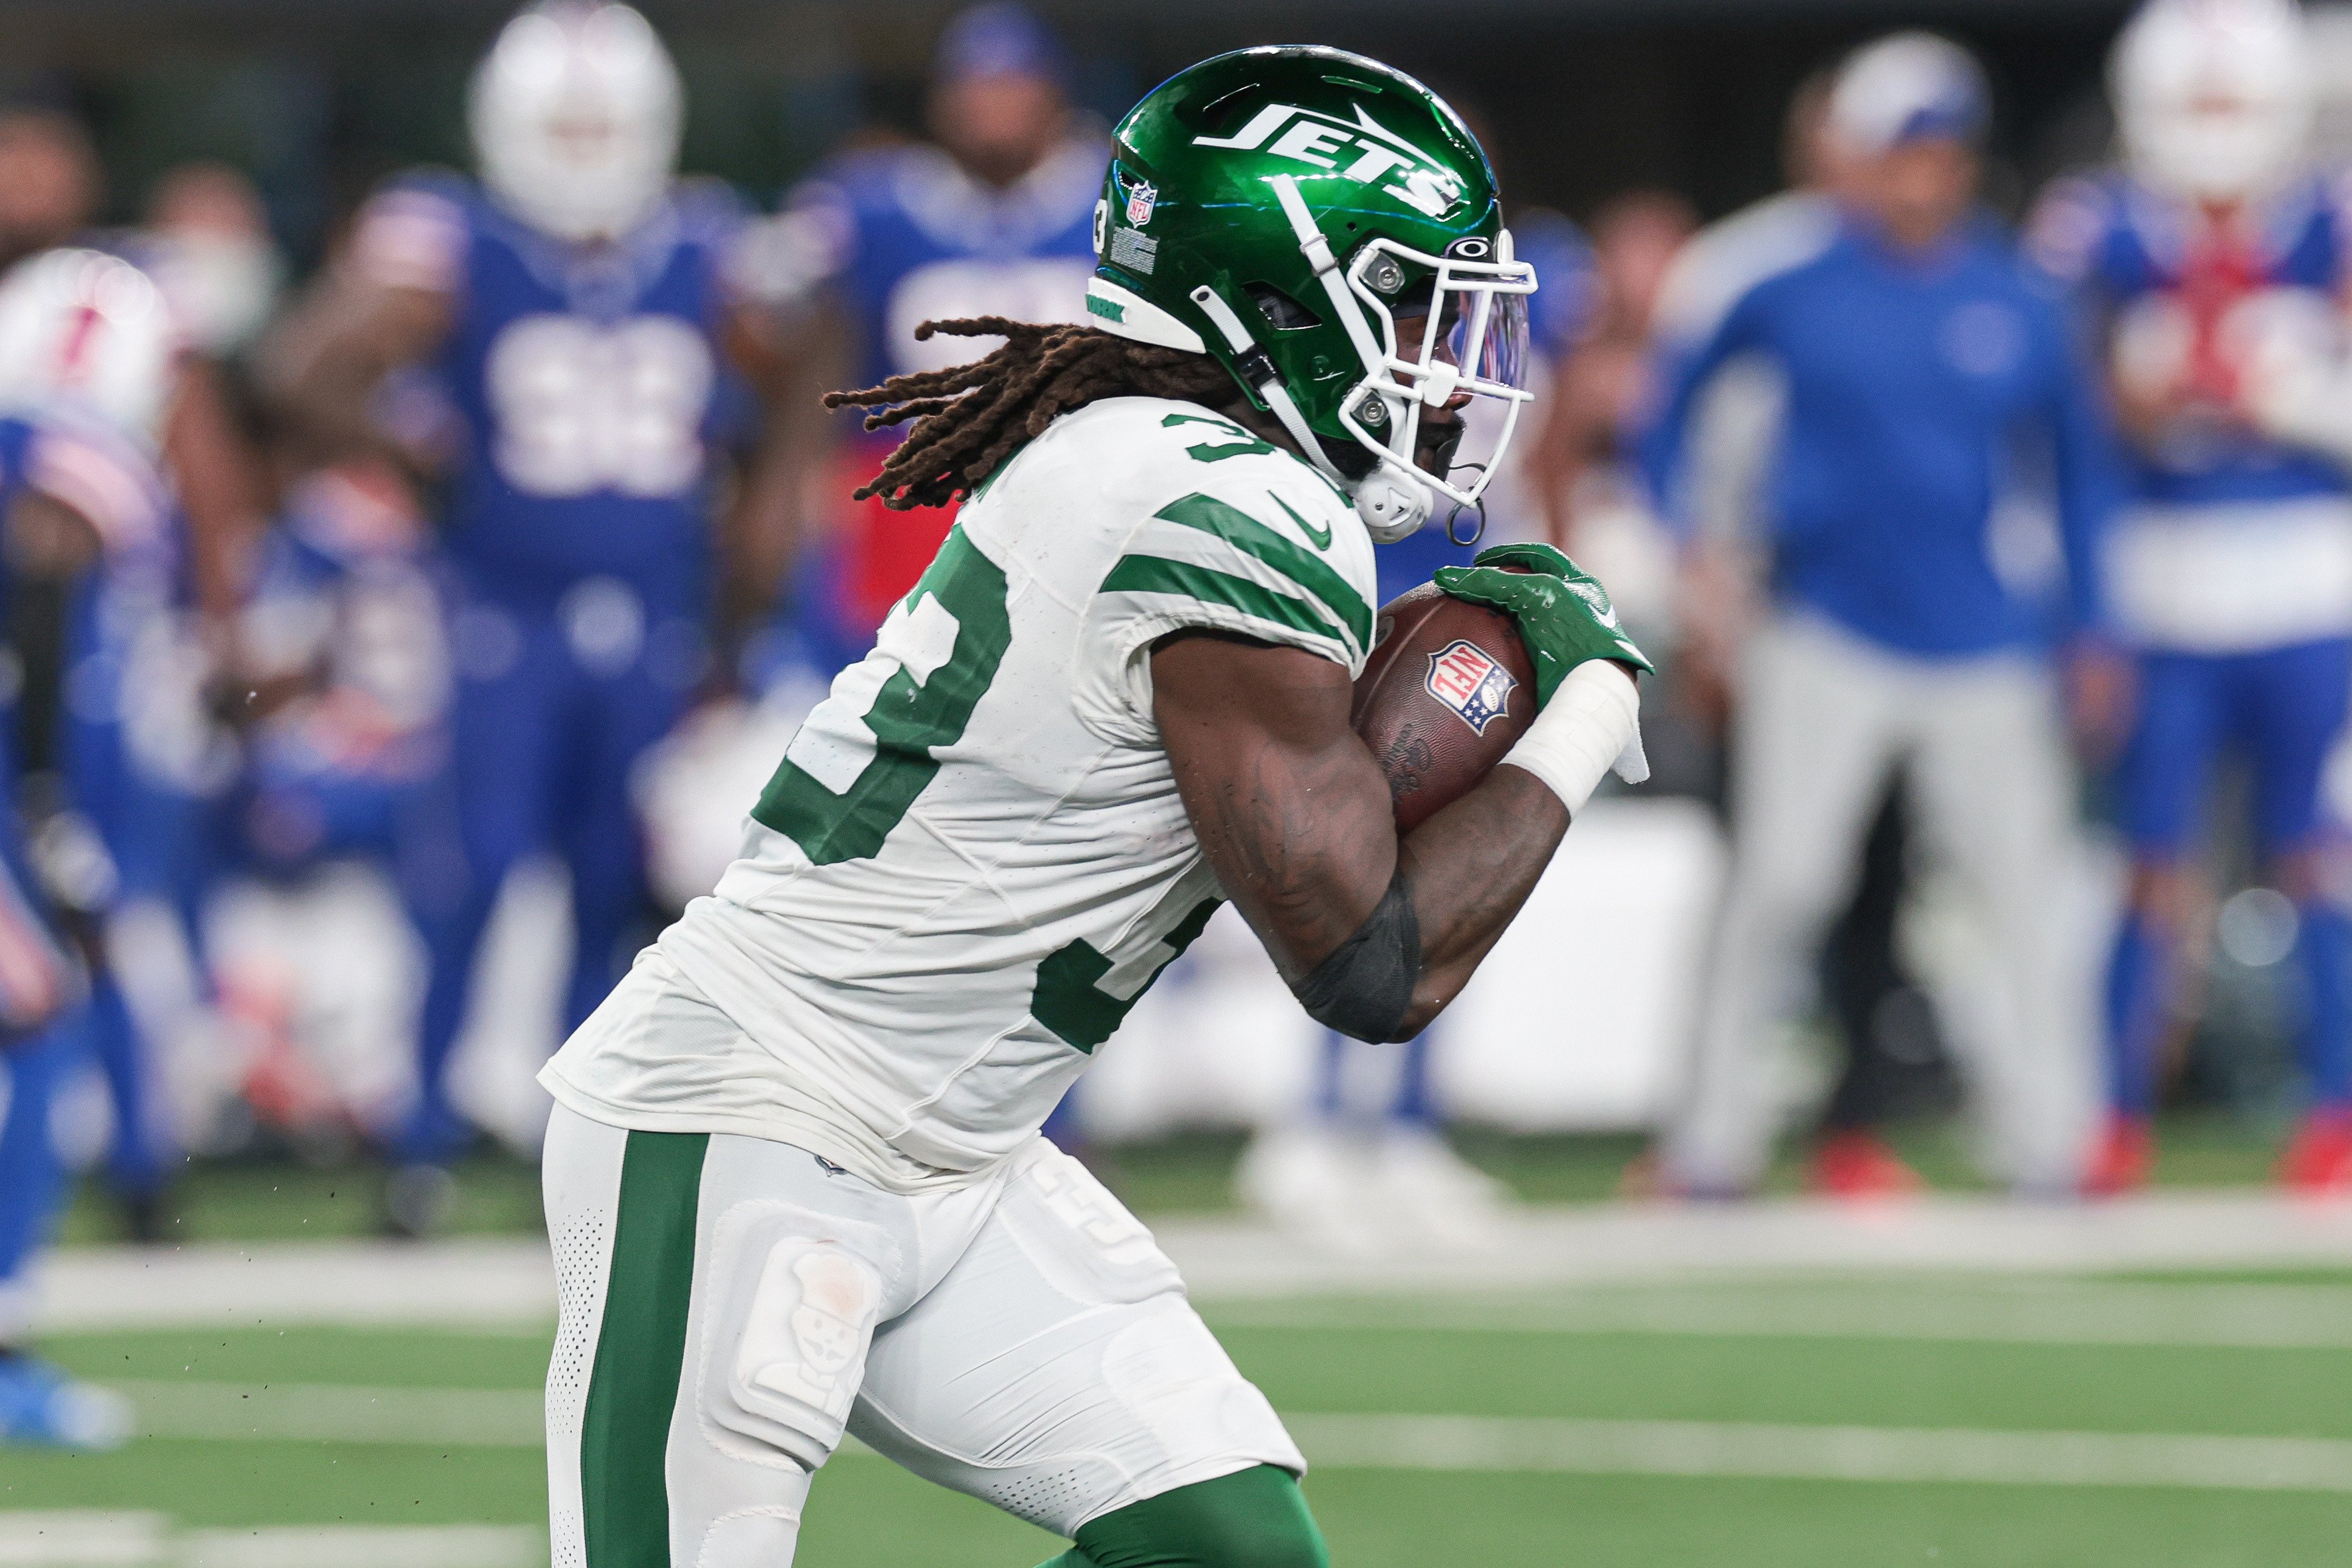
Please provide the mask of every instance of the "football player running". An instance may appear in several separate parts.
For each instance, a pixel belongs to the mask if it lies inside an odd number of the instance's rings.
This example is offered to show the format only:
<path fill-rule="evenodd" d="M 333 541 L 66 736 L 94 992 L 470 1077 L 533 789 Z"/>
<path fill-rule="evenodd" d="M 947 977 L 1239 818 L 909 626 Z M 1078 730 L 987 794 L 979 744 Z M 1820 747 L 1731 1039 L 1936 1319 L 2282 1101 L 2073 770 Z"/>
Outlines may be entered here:
<path fill-rule="evenodd" d="M 1522 403 L 1515 363 L 1533 269 L 1514 258 L 1486 162 L 1455 114 L 1416 82 L 1358 56 L 1295 47 L 1220 56 L 1155 89 L 1120 124 L 1096 223 L 1101 247 L 1081 326 L 961 321 L 943 332 L 1005 339 L 986 359 L 840 395 L 911 430 L 868 488 L 901 507 L 965 502 L 936 560 L 791 744 L 716 895 L 693 903 L 542 1074 L 557 1100 L 543 1173 L 562 1312 L 547 1397 L 552 1528 L 558 1562 L 788 1563 L 811 1478 L 849 1431 L 918 1473 L 1076 1539 L 1059 1564 L 1321 1564 L 1295 1444 L 1203 1327 L 1151 1236 L 1036 1128 L 1152 979 L 1231 897 L 1316 1018 L 1368 1040 L 1409 1037 L 1447 1005 L 1507 925 L 1604 770 L 1639 771 L 1633 649 L 1591 582 L 1541 546 L 1446 573 L 1450 591 L 1513 613 L 1537 659 L 1540 713 L 1502 765 L 1400 843 L 1381 770 L 1349 725 L 1351 683 L 1373 638 L 1373 543 L 1418 528 L 1435 494 L 1475 500 L 1448 452 L 1471 402 Z"/>
<path fill-rule="evenodd" d="M 2252 766 L 2253 834 L 2272 882 L 2293 900 L 2304 989 L 2303 1045 L 2313 1105 L 2281 1168 L 2282 1180 L 2305 1190 L 2352 1189 L 2352 995 L 2347 995 L 2347 917 L 2322 876 L 2321 771 L 2346 718 L 2352 671 L 2352 390 L 2341 355 L 2352 245 L 2343 192 L 2306 164 L 2313 89 L 2301 17 L 2288 0 L 2154 0 L 2118 40 L 2111 71 L 2126 163 L 2116 174 L 2053 186 L 2032 226 L 2041 262 L 2072 282 L 2105 345 L 2112 396 L 2126 434 L 2132 503 L 2120 517 L 2109 552 L 2114 621 L 2137 656 L 2137 712 L 2119 761 L 2120 812 L 2134 858 L 2127 907 L 2111 955 L 2106 1022 L 2110 1116 L 2087 1183 L 2095 1193 L 2129 1190 L 2147 1178 L 2158 1058 L 2183 987 L 2185 938 L 2199 899 L 2193 868 L 2216 761 L 2236 752 Z"/>
<path fill-rule="evenodd" d="M 452 725 L 456 862 L 410 892 L 432 964 L 419 1044 L 420 1100 L 394 1144 L 402 1167 L 387 1189 L 387 1221 L 399 1230 L 429 1227 L 449 1187 L 440 1167 L 470 1135 L 446 1095 L 446 1066 L 465 1011 L 475 956 L 505 872 L 533 849 L 553 848 L 569 865 L 574 936 L 565 1026 L 577 1026 L 610 989 L 623 937 L 643 903 L 640 835 L 629 792 L 633 764 L 671 725 L 707 664 L 713 483 L 746 398 L 731 367 L 760 367 L 760 317 L 732 284 L 740 215 L 722 192 L 673 183 L 682 108 L 677 73 L 658 37 L 635 9 L 592 0 L 549 0 L 510 21 L 475 75 L 469 108 L 482 184 L 441 175 L 400 180 L 362 214 L 347 259 L 288 342 L 280 374 L 286 407 L 332 450 L 385 449 L 373 394 L 396 367 L 430 366 L 450 389 L 465 432 L 445 531 L 458 585 L 451 628 L 457 679 Z M 755 531 L 740 510 L 719 523 L 730 542 Z"/>
<path fill-rule="evenodd" d="M 158 466 L 184 388 L 174 376 L 178 342 L 164 299 L 142 273 L 121 259 L 92 250 L 64 247 L 22 260 L 0 282 L 0 582 L 72 578 L 100 556 L 153 552 L 166 531 L 168 499 Z M 70 1011 L 87 996 L 86 973 L 61 944 L 31 879 L 16 798 L 17 696 L 13 685 L 0 703 L 0 1441 L 99 1450 L 118 1446 L 131 1435 L 132 1413 L 120 1395 L 79 1382 L 29 1350 L 32 1262 L 52 1229 L 67 1185 L 49 1123 L 56 1095 L 91 1034 L 87 1010 Z"/>

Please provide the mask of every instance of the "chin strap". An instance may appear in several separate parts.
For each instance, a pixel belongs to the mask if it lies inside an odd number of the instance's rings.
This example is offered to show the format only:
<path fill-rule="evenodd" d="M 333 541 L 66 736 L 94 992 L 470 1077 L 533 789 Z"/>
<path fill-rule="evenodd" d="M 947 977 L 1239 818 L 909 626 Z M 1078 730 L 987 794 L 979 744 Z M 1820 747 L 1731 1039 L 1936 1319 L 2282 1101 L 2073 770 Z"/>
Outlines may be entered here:
<path fill-rule="evenodd" d="M 1235 369 L 1263 400 L 1309 463 L 1326 479 L 1353 498 L 1355 507 L 1376 543 L 1393 543 L 1419 531 L 1429 516 L 1433 502 L 1425 486 L 1403 484 L 1385 464 L 1361 481 L 1349 482 L 1337 468 L 1297 406 L 1269 355 L 1256 343 L 1230 304 L 1206 284 L 1192 290 L 1191 300 L 1214 325 L 1235 357 Z"/>

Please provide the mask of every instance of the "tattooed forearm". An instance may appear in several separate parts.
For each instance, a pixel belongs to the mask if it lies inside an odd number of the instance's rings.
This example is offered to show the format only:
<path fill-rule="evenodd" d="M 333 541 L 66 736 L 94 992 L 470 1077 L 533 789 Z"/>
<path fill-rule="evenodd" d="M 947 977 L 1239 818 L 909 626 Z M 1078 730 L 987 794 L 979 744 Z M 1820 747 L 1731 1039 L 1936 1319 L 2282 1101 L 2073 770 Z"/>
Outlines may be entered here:
<path fill-rule="evenodd" d="M 1421 930 L 1421 972 L 1408 1023 L 1417 1028 L 1452 999 L 1524 902 L 1567 826 L 1567 813 L 1549 789 L 1522 770 L 1502 766 L 1400 844 L 1385 777 L 1348 721 L 1352 689 L 1344 669 L 1307 653 L 1208 637 L 1187 637 L 1161 645 L 1154 657 L 1155 705 L 1162 739 L 1196 834 L 1226 893 L 1260 936 L 1285 978 L 1295 984 L 1364 924 L 1402 866 Z"/>
<path fill-rule="evenodd" d="M 1498 769 L 1483 783 L 1427 822 L 1405 841 L 1401 854 L 1416 898 L 1425 965 L 1448 963 L 1490 937 L 1519 910 L 1568 827 L 1568 815 L 1556 795 L 1533 776 L 1515 768 Z"/>

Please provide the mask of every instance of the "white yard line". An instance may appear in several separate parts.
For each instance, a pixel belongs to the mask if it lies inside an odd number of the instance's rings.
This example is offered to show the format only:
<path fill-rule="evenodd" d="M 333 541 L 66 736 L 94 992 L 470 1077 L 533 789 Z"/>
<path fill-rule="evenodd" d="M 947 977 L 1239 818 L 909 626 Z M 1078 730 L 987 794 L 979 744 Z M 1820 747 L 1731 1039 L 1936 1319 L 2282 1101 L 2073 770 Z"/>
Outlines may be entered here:
<path fill-rule="evenodd" d="M 545 1531 L 530 1526 L 450 1525 L 394 1527 L 277 1527 L 238 1531 L 215 1530 L 190 1531 L 180 1538 L 173 1561 L 188 1568 L 542 1568 L 549 1555 Z"/>
<path fill-rule="evenodd" d="M 1312 1463 L 1325 1468 L 1705 1477 L 1886 1482 L 1947 1482 L 2352 1492 L 2352 1441 L 2212 1436 L 1886 1428 L 1721 1423 L 1293 1414 L 1285 1420 Z"/>
<path fill-rule="evenodd" d="M 2352 1205 L 2312 1205 L 2258 1193 L 2171 1193 L 2097 1205 L 2015 1204 L 1995 1198 L 1952 1196 L 1870 1210 L 1804 1199 L 1690 1208 L 1615 1204 L 1519 1211 L 1488 1247 L 1461 1251 L 1425 1247 L 1373 1260 L 1325 1258 L 1276 1230 L 1243 1220 L 1167 1220 L 1154 1227 L 1199 1300 L 1260 1300 L 1315 1294 L 1458 1294 L 1587 1285 L 1743 1279 L 1790 1271 L 2083 1274 L 2134 1269 L 2352 1266 Z M 45 1272 L 41 1324 L 52 1332 L 145 1327 L 328 1324 L 538 1330 L 551 1320 L 553 1288 L 546 1245 L 537 1238 L 485 1238 L 422 1245 L 359 1242 L 68 1250 L 53 1255 Z"/>
<path fill-rule="evenodd" d="M 1721 1337 L 1780 1336 L 2087 1345 L 2284 1349 L 2352 1349 L 2352 1288 L 2306 1286 L 2099 1283 L 2085 1281 L 1990 1282 L 1980 1279 L 1857 1282 L 1852 1286 L 1702 1283 L 1672 1289 L 1603 1288 L 1562 1291 L 1541 1297 L 1463 1298 L 1428 1297 L 1372 1301 L 1340 1296 L 1229 1303 L 1209 1309 L 1217 1327 L 1470 1332 L 1640 1333 Z"/>
<path fill-rule="evenodd" d="M 1989 1196 L 1937 1196 L 1908 1203 L 1863 1206 L 1809 1198 L 1702 1205 L 1609 1204 L 1520 1211 L 1507 1219 L 1490 1246 L 1455 1252 L 1431 1247 L 1373 1260 L 1330 1260 L 1265 1227 L 1193 1222 L 1154 1226 L 1199 1300 L 1279 1299 L 1308 1294 L 1467 1294 L 1547 1287 L 1747 1279 L 1790 1271 L 2084 1275 L 2130 1270 L 2352 1266 L 2352 1204 L 2301 1204 L 2266 1193 L 2172 1192 L 2105 1204 L 2025 1204 Z"/>
<path fill-rule="evenodd" d="M 551 1323 L 554 1301 L 551 1263 L 543 1239 L 517 1237 L 456 1240 L 415 1246 L 374 1242 L 200 1245 L 167 1248 L 121 1247 L 63 1249 L 48 1256 L 37 1279 L 39 1325 L 51 1331 L 165 1327 L 407 1326 L 490 1328 Z"/>
<path fill-rule="evenodd" d="M 0 1568 L 143 1568 L 164 1561 L 171 1521 L 165 1515 L 150 1511 L 26 1510 L 0 1512 Z"/>
<path fill-rule="evenodd" d="M 168 1516 L 146 1511 L 63 1510 L 49 1512 L 0 1512 L 0 1568 L 542 1568 L 549 1559 L 544 1531 L 520 1526 L 289 1527 L 174 1531 Z"/>
<path fill-rule="evenodd" d="M 1731 1477 L 1895 1482 L 1977 1482 L 2352 1492 L 2352 1440 L 2231 1436 L 1895 1428 L 1733 1423 L 1381 1415 L 1293 1414 L 1285 1418 L 1312 1463 L 1325 1468 Z M 527 1447 L 538 1445 L 539 1396 L 526 1391 L 376 1388 L 305 1384 L 264 1390 L 238 1384 L 127 1384 L 141 1408 L 140 1430 L 151 1436 L 235 1441 L 290 1440 Z M 369 1568 L 342 1557 L 321 1554 L 339 1568 Z M 0 1537 L 0 1564 L 16 1563 Z M 236 1559 L 266 1568 L 279 1560 Z M 844 1457 L 868 1454 L 852 1443 Z"/>

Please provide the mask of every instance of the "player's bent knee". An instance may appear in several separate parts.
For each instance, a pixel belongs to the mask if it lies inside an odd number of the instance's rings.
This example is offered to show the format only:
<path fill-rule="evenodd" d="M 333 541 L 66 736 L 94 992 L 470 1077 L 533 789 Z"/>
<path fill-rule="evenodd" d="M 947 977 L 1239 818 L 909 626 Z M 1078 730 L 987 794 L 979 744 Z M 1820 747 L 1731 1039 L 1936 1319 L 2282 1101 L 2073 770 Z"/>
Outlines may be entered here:
<path fill-rule="evenodd" d="M 1276 1466 L 1260 1465 L 1150 1497 L 1091 1521 L 1077 1531 L 1076 1558 L 1095 1568 L 1329 1568 L 1326 1546 L 1294 1477 Z"/>

